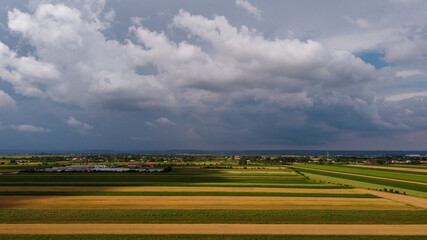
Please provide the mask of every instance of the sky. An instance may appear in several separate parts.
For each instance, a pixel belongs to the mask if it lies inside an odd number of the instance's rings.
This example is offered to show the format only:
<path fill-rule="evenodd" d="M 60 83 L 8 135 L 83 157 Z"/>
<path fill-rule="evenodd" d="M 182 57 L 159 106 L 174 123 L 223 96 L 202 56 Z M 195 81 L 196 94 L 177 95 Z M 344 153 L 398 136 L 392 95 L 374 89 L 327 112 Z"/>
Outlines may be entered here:
<path fill-rule="evenodd" d="M 289 149 L 348 150 L 427 150 L 427 1 L 411 0 L 307 1 L 218 0 L 214 1 L 184 0 L 145 0 L 67 1 L 46 0 L 12 1 L 0 0 L 0 150 L 155 150 L 178 149 L 213 150 L 285 150 Z"/>

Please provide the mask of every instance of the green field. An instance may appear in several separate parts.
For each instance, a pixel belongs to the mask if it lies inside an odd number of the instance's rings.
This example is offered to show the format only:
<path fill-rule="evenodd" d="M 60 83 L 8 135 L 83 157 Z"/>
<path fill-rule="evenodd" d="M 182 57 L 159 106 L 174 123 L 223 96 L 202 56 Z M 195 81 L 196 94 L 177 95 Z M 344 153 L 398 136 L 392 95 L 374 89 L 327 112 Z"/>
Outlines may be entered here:
<path fill-rule="evenodd" d="M 183 210 L 179 209 L 171 210 L 120 210 L 116 209 L 112 210 L 85 210 L 81 209 L 75 210 L 71 209 L 57 210 L 10 210 L 0 210 L 0 222 L 3 223 L 226 223 L 285 224 L 427 224 L 427 211 L 380 210 Z"/>
<path fill-rule="evenodd" d="M 397 190 L 402 193 L 404 192 L 411 195 L 423 197 L 427 197 L 427 186 L 425 185 L 403 182 L 382 179 L 372 178 L 368 176 L 359 176 L 347 175 L 343 173 L 336 173 L 320 171 L 314 167 L 310 169 L 302 168 L 296 168 L 304 174 L 315 179 L 339 183 L 346 184 L 356 187 L 378 189 L 384 189 L 384 188 Z"/>
<path fill-rule="evenodd" d="M 239 187 L 243 186 L 248 187 L 269 187 L 304 188 L 339 188 L 339 186 L 328 184 L 320 184 L 306 179 L 289 170 L 283 170 L 284 174 L 273 175 L 269 174 L 262 175 L 260 172 L 265 172 L 265 169 L 255 170 L 250 169 L 246 170 L 239 169 L 234 171 L 242 172 L 244 173 L 228 173 L 220 170 L 204 169 L 178 169 L 167 173 L 71 173 L 20 173 L 16 174 L 0 175 L 0 186 L 220 186 Z M 277 171 L 269 171 L 276 174 Z"/>
<path fill-rule="evenodd" d="M 318 165 L 306 165 L 303 167 L 333 171 L 364 175 L 369 176 L 388 178 L 403 180 L 427 183 L 427 174 L 419 174 L 415 172 L 403 172 L 399 170 L 393 170 L 385 171 L 381 169 L 365 168 L 361 167 L 343 166 Z"/>
<path fill-rule="evenodd" d="M 396 173 L 401 173 L 408 174 L 416 176 L 421 176 L 419 175 L 427 176 L 427 173 L 425 172 L 419 172 L 409 171 L 397 169 L 393 169 L 393 167 L 388 167 L 388 169 L 384 168 L 369 168 L 358 166 L 348 166 L 346 165 L 342 167 L 364 170 L 372 170 L 385 172 Z M 419 179 L 415 180 L 416 181 Z"/>
<path fill-rule="evenodd" d="M 0 175 L 0 186 L 11 186 L 0 192 L 2 199 L 13 199 L 13 204 L 4 204 L 0 212 L 0 224 L 190 224 L 360 224 L 368 226 L 375 224 L 399 225 L 404 224 L 427 224 L 427 211 L 422 209 L 361 192 L 351 187 L 376 188 L 391 188 L 401 191 L 405 190 L 409 194 L 427 196 L 426 185 L 395 181 L 391 179 L 426 182 L 426 175 L 402 171 L 367 169 L 360 167 L 313 165 L 294 165 L 304 176 L 299 174 L 290 168 L 280 167 L 238 167 L 218 169 L 194 167 L 179 167 L 164 173 L 45 173 L 31 172 Z M 356 236 L 252 235 L 226 235 L 162 235 L 161 231 L 158 235 L 0 235 L 0 240 L 58 239 L 121 240 L 148 239 L 152 240 L 197 239 L 276 240 L 280 239 L 297 240 L 372 240 L 425 239 L 425 236 Z M 289 205 L 296 204 L 308 204 L 300 206 L 304 209 L 286 210 L 288 205 L 284 205 L 278 210 L 253 210 L 271 208 L 248 208 L 238 202 L 239 209 L 228 208 L 218 209 L 168 209 L 174 202 L 162 205 L 157 201 L 166 201 L 159 197 L 151 203 L 144 199 L 131 196 L 189 196 L 172 201 L 200 201 L 203 205 L 213 196 L 222 196 L 220 200 L 229 201 L 235 197 L 248 205 L 265 204 L 269 207 L 275 201 L 289 201 Z M 112 188 L 82 190 L 81 186 L 151 186 L 155 189 L 140 188 L 123 191 Z M 154 204 L 162 207 L 158 209 L 141 209 L 129 202 L 129 209 L 120 209 L 120 204 L 131 197 L 138 204 Z M 203 189 L 168 191 L 159 190 L 156 186 L 199 187 L 226 187 L 226 189 Z M 77 198 L 68 196 L 83 196 L 97 202 L 86 209 L 78 203 L 72 203 Z M 109 199 L 119 199 L 117 204 L 107 209 L 93 209 L 109 201 L 108 196 L 122 196 Z M 382 204 L 391 204 L 389 210 L 361 210 L 379 208 L 362 208 L 366 206 L 382 206 Z M 274 191 L 237 189 L 236 187 L 251 187 L 274 188 Z M 65 188 L 43 189 L 44 186 L 77 186 L 73 189 Z M 30 205 L 29 209 L 14 208 L 14 203 Z M 51 207 L 53 200 L 65 205 L 57 209 Z M 34 195 L 41 201 L 46 201 L 45 205 L 36 205 Z M 321 169 L 336 171 L 341 173 L 322 172 Z M 373 176 L 391 178 L 390 180 L 372 178 Z M 344 173 L 360 174 L 365 176 L 349 176 Z M 38 186 L 34 188 L 17 188 L 20 186 Z M 282 193 L 276 188 L 287 188 Z M 310 180 L 306 176 L 319 180 L 324 182 Z M 245 197 L 262 197 L 266 199 L 249 198 Z M 198 200 L 196 196 L 207 196 Z M 73 199 L 62 202 L 63 198 Z M 310 168 L 304 170 L 298 166 Z"/>

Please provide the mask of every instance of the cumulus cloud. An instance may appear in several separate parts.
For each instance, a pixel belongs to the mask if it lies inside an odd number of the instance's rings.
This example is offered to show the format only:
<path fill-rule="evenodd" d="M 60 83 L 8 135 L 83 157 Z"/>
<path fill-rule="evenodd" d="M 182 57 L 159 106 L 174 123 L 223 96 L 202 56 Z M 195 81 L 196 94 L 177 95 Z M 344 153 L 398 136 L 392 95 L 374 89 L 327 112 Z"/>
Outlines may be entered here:
<path fill-rule="evenodd" d="M 319 137 L 328 130 L 337 132 L 349 130 L 358 132 L 362 129 L 402 129 L 398 122 L 390 123 L 384 120 L 389 112 L 383 109 L 382 102 L 376 98 L 375 85 L 378 80 L 374 67 L 353 55 L 351 51 L 380 46 L 386 51 L 385 59 L 397 59 L 390 49 L 400 38 L 422 46 L 423 30 L 403 30 L 399 28 L 361 30 L 365 38 L 355 38 L 360 33 L 354 33 L 323 44 L 319 41 L 268 37 L 256 30 L 243 25 L 234 27 L 225 16 L 206 17 L 181 10 L 173 17 L 170 27 L 185 33 L 189 38 L 178 41 L 168 33 L 149 29 L 143 22 L 134 18 L 133 25 L 129 26 L 128 38 L 121 41 L 112 40 L 104 35 L 104 30 L 108 28 L 115 17 L 113 13 L 103 14 L 99 6 L 93 9 L 74 5 L 42 3 L 29 12 L 15 9 L 8 12 L 8 28 L 18 36 L 23 38 L 35 49 L 34 56 L 19 56 L 5 45 L 0 43 L 0 78 L 12 84 L 17 94 L 48 99 L 89 109 L 112 109 L 120 111 L 172 111 L 189 113 L 205 125 L 211 126 L 211 136 L 217 132 L 220 124 L 232 130 L 239 123 L 239 129 L 249 129 L 255 136 L 271 127 L 262 116 L 278 120 L 273 123 L 283 131 L 274 131 L 278 138 L 283 137 L 283 132 L 304 131 Z M 91 125 L 70 117 L 65 123 L 84 134 L 92 129 Z M 145 122 L 148 127 L 174 125 L 174 121 L 164 117 Z M 236 5 L 261 15 L 259 9 L 249 10 L 247 1 L 236 1 Z M 370 24 L 360 19 L 351 20 L 362 27 L 366 27 Z M 412 32 L 415 38 L 400 36 L 399 32 Z M 355 46 L 340 47 L 338 43 L 347 41 Z M 381 40 L 390 36 L 390 45 Z M 257 125 L 246 119 L 257 119 Z M 316 126 L 305 131 L 307 125 Z"/>
<path fill-rule="evenodd" d="M 52 132 L 50 131 L 52 130 L 41 127 L 39 127 L 32 125 L 9 125 L 11 126 L 7 126 L 10 128 L 20 132 L 24 132 L 41 133 L 45 133 Z"/>
<path fill-rule="evenodd" d="M 377 29 L 368 28 L 367 30 L 362 30 L 354 32 L 339 34 L 334 36 L 330 36 L 320 41 L 328 47 L 345 50 L 352 52 L 375 51 L 384 53 L 384 61 L 394 64 L 402 64 L 425 63 L 427 52 L 427 29 L 425 26 L 411 25 L 405 26 L 396 26 Z"/>
<path fill-rule="evenodd" d="M 90 125 L 89 124 L 78 120 L 71 116 L 64 122 L 68 125 L 76 129 L 78 132 L 83 134 L 86 133 L 94 127 Z"/>
<path fill-rule="evenodd" d="M 176 123 L 172 121 L 165 117 L 161 117 L 157 119 L 154 122 L 146 121 L 146 125 L 151 127 L 166 126 L 172 126 L 176 125 Z"/>
<path fill-rule="evenodd" d="M 256 19 L 260 20 L 262 19 L 261 15 L 262 11 L 257 8 L 251 4 L 251 3 L 246 0 L 236 0 L 235 2 L 236 6 L 237 6 L 245 10 L 250 14 L 254 16 Z"/>
<path fill-rule="evenodd" d="M 123 44 L 113 40 L 107 40 L 101 31 L 109 24 L 101 20 L 98 13 L 91 12 L 60 4 L 40 4 L 33 13 L 28 13 L 15 9 L 8 13 L 9 21 L 8 26 L 12 31 L 25 37 L 36 49 L 39 58 L 51 63 L 52 69 L 61 69 L 61 79 L 50 84 L 41 82 L 42 87 L 37 88 L 30 85 L 31 81 L 20 80 L 24 91 L 28 91 L 39 97 L 46 96 L 58 102 L 73 103 L 85 107 L 126 108 L 131 109 L 141 109 L 147 107 L 172 105 L 173 97 L 168 97 L 168 90 L 151 75 L 141 75 L 136 73 L 135 69 L 138 65 L 133 60 L 133 54 L 135 45 Z M 58 79 L 58 74 L 52 74 L 54 79 Z M 10 77 L 3 77 L 11 82 Z"/>
<path fill-rule="evenodd" d="M 31 56 L 27 57 L 18 57 L 14 51 L 10 50 L 8 46 L 0 42 L 0 78 L 10 83 L 18 94 L 29 97 L 37 97 L 42 98 L 46 95 L 35 85 L 41 84 L 46 85 L 50 85 L 59 79 L 60 74 L 53 64 L 47 63 L 42 61 L 36 60 L 36 58 Z"/>
<path fill-rule="evenodd" d="M 46 69 L 39 74 L 45 82 L 39 81 L 33 85 L 31 80 L 21 79 L 17 85 L 22 86 L 21 94 L 50 98 L 59 102 L 76 104 L 84 108 L 99 107 L 126 110 L 161 108 L 200 107 L 200 100 L 208 105 L 213 101 L 233 102 L 232 98 L 250 94 L 261 94 L 256 98 L 277 103 L 283 106 L 294 106 L 310 102 L 307 89 L 313 86 L 317 88 L 337 86 L 341 84 L 357 84 L 372 81 L 374 68 L 347 52 L 327 49 L 318 42 L 310 40 L 302 41 L 295 39 L 267 39 L 260 33 L 245 26 L 238 28 L 231 25 L 225 17 L 219 16 L 210 19 L 181 10 L 173 19 L 173 26 L 188 32 L 210 46 L 210 51 L 184 41 L 177 43 L 168 38 L 164 33 L 152 31 L 142 26 L 130 26 L 130 33 L 136 37 L 137 42 L 127 41 L 123 44 L 113 40 L 107 40 L 102 32 L 106 25 L 98 15 L 65 5 L 40 4 L 32 14 L 15 9 L 9 12 L 9 27 L 12 31 L 25 37 L 37 50 L 39 61 L 30 60 Z M 275 94 L 280 95 L 284 93 L 297 96 L 287 98 L 286 104 L 280 103 L 281 96 L 270 96 L 265 93 L 265 89 L 281 89 Z M 139 72 L 137 68 L 151 65 L 158 70 L 156 74 Z M 17 68 L 16 73 L 22 74 L 30 72 Z M 214 98 L 204 99 L 203 91 Z M 25 57 L 15 57 L 16 61 L 22 61 Z M 224 97 L 225 92 L 236 92 Z M 296 99 L 297 104 L 288 103 Z"/>
<path fill-rule="evenodd" d="M 4 91 L 0 90 L 0 109 L 13 108 L 17 105 L 16 104 L 15 100 L 6 93 Z"/>

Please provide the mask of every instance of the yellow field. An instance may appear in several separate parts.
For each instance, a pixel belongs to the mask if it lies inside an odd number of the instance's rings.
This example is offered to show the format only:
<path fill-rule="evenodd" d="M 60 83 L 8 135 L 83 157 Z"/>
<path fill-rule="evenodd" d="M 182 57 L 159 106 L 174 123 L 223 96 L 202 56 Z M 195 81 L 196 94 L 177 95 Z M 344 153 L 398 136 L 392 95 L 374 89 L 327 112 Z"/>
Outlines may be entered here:
<path fill-rule="evenodd" d="M 236 234 L 279 235 L 427 235 L 427 225 L 347 225 L 315 224 L 0 224 L 0 234 L 102 234 Z"/>
<path fill-rule="evenodd" d="M 10 191 L 17 192 L 26 192 L 30 191 L 35 192 L 253 192 L 276 193 L 325 193 L 348 194 L 354 194 L 361 193 L 353 189 L 316 189 L 294 188 L 267 188 L 245 187 L 178 187 L 166 186 L 168 187 L 158 186 L 154 187 L 150 186 L 131 186 L 109 187 L 102 186 L 98 187 L 68 186 L 0 186 L 0 192 L 6 192 Z"/>
<path fill-rule="evenodd" d="M 386 199 L 350 198 L 330 198 L 324 197 L 320 198 L 312 197 L 253 197 L 231 196 L 0 196 L 0 209 L 256 209 L 260 210 L 295 209 L 333 209 L 342 210 L 346 209 L 367 210 L 419 210 L 420 208 L 403 203 Z"/>

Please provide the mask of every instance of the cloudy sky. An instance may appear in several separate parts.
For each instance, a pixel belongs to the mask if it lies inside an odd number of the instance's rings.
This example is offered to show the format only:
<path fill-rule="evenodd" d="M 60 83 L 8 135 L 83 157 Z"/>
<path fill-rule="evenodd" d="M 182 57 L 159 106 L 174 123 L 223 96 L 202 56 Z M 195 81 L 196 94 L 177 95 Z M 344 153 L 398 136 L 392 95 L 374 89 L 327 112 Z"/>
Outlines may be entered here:
<path fill-rule="evenodd" d="M 53 150 L 111 149 L 119 150 L 170 149 L 238 150 L 253 149 L 427 150 L 427 1 L 420 0 L 298 1 L 225 0 L 207 1 L 192 0 L 62 1 L 0 1 L 0 149 Z"/>

